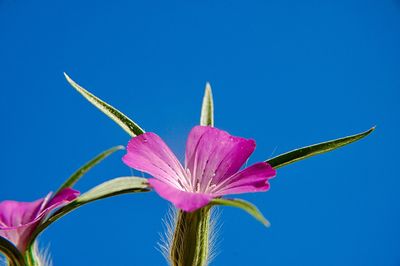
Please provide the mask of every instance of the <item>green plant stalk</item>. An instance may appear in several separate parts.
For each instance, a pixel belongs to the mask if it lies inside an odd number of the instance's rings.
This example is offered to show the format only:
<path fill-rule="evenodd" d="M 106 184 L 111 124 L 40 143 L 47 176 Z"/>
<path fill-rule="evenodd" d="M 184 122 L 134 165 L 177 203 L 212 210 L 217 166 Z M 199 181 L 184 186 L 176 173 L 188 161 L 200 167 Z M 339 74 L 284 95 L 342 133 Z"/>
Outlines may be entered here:
<path fill-rule="evenodd" d="M 170 251 L 170 261 L 172 266 L 204 266 L 208 264 L 209 248 L 210 213 L 210 206 L 205 207 L 190 213 L 179 210 L 177 216 L 177 218 Z"/>
<path fill-rule="evenodd" d="M 31 245 L 27 250 L 24 255 L 26 263 L 27 266 L 39 266 L 39 265 L 36 261 L 34 253 L 34 245 Z"/>
<path fill-rule="evenodd" d="M 0 237 L 0 253 L 4 255 L 7 261 L 7 265 L 10 266 L 26 266 L 24 258 L 20 251 L 8 240 L 6 238 Z"/>
<path fill-rule="evenodd" d="M 41 255 L 39 250 L 38 243 L 36 242 L 34 242 L 31 246 L 27 248 L 27 249 L 23 254 L 26 265 L 27 266 L 47 266 L 52 265 L 50 261 L 48 259 L 47 261 L 46 255 Z"/>

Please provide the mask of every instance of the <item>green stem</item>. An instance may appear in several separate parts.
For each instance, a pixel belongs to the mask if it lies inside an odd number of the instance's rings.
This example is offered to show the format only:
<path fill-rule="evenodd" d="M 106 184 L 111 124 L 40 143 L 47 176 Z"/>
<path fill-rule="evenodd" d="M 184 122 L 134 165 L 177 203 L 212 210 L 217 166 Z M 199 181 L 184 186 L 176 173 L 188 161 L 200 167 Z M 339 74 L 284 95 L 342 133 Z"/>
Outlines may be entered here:
<path fill-rule="evenodd" d="M 205 207 L 193 212 L 186 212 L 179 210 L 178 214 L 170 252 L 170 259 L 172 266 L 203 266 L 207 265 L 208 258 L 209 240 L 210 216 L 210 207 Z"/>
<path fill-rule="evenodd" d="M 34 243 L 28 248 L 24 254 L 25 262 L 26 262 L 26 266 L 40 266 L 40 264 L 37 259 L 35 255 L 36 253 L 35 246 L 36 244 Z"/>
<path fill-rule="evenodd" d="M 22 255 L 18 249 L 9 241 L 6 239 L 2 237 L 0 237 L 0 253 L 4 254 L 7 260 L 9 266 L 26 266 L 24 259 Z"/>

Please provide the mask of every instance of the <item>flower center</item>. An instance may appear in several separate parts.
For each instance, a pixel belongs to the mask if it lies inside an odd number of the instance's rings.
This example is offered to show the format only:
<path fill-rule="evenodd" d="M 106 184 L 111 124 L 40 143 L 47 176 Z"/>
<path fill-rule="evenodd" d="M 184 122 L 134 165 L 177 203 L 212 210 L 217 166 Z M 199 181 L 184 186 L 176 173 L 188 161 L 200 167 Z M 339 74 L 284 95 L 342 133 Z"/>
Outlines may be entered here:
<path fill-rule="evenodd" d="M 204 174 L 200 176 L 196 176 L 192 174 L 188 168 L 185 169 L 186 173 L 186 177 L 189 182 L 189 187 L 185 187 L 180 181 L 179 183 L 184 191 L 195 193 L 211 193 L 213 190 L 217 185 L 213 184 L 214 178 L 216 174 L 215 172 L 209 177 L 205 177 Z"/>

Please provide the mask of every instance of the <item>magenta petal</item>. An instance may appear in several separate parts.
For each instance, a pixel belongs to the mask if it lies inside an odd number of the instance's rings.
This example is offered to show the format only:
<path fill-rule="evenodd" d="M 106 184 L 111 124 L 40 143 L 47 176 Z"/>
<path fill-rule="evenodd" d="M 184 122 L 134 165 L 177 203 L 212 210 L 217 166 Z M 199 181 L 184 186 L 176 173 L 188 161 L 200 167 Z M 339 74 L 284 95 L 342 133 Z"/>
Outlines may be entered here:
<path fill-rule="evenodd" d="M 181 209 L 187 212 L 192 212 L 208 204 L 212 200 L 213 196 L 211 195 L 200 193 L 193 193 L 180 190 L 157 179 L 153 178 L 148 180 L 151 185 L 158 194 L 163 198 L 169 201 L 174 204 L 177 208 Z"/>
<path fill-rule="evenodd" d="M 71 188 L 66 188 L 62 190 L 52 198 L 48 204 L 46 204 L 46 210 L 48 211 L 61 206 L 74 200 L 79 196 L 80 192 Z"/>
<path fill-rule="evenodd" d="M 0 202 L 0 236 L 5 237 L 17 246 L 21 251 L 25 249 L 29 237 L 40 221 L 40 217 L 38 217 L 44 199 L 40 199 L 33 202 L 28 202 L 6 201 Z"/>
<path fill-rule="evenodd" d="M 123 158 L 123 162 L 129 166 L 138 170 L 145 172 L 166 183 L 179 187 L 183 185 L 187 185 L 185 172 L 182 166 L 170 149 L 158 135 L 148 132 L 150 133 L 145 133 L 131 139 L 127 147 L 127 153 Z"/>
<path fill-rule="evenodd" d="M 23 225 L 13 228 L 8 228 L 0 229 L 0 236 L 4 237 L 10 241 L 22 252 L 26 250 L 29 239 L 33 232 L 39 224 L 40 222 L 40 217 L 27 224 Z"/>
<path fill-rule="evenodd" d="M 0 202 L 0 228 L 8 227 L 12 227 L 28 223 L 35 219 L 37 215 L 40 211 L 44 199 L 40 199 L 33 202 L 23 202 L 11 201 L 9 200 Z"/>
<path fill-rule="evenodd" d="M 0 236 L 5 237 L 17 246 L 18 249 L 23 252 L 26 248 L 27 243 L 32 233 L 43 219 L 45 217 L 53 210 L 58 207 L 60 207 L 73 200 L 79 195 L 78 191 L 68 188 L 66 188 L 59 193 L 50 201 L 51 192 L 45 198 L 32 202 L 28 202 L 6 201 L 0 202 Z"/>
<path fill-rule="evenodd" d="M 276 175 L 276 170 L 271 167 L 268 163 L 263 162 L 257 163 L 235 174 L 227 179 L 222 183 L 219 184 L 214 193 L 220 196 L 228 194 L 236 194 L 252 192 L 256 192 L 265 191 L 269 189 L 269 185 L 268 180 Z"/>
<path fill-rule="evenodd" d="M 197 126 L 192 129 L 189 135 L 186 146 L 186 167 L 190 170 L 193 179 L 201 180 L 203 187 L 208 185 L 211 178 L 214 184 L 221 182 L 238 171 L 255 149 L 255 144 L 254 140 L 231 136 L 229 133 L 216 128 L 201 126 Z"/>

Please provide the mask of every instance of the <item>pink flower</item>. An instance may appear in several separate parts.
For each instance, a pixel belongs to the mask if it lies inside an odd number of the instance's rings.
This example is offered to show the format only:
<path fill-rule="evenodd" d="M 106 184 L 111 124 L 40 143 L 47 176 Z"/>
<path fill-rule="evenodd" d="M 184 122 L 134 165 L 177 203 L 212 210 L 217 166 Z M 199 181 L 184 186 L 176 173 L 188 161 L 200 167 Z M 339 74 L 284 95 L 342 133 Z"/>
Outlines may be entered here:
<path fill-rule="evenodd" d="M 79 195 L 79 192 L 70 188 L 66 188 L 60 192 L 53 198 L 51 198 L 51 192 L 44 198 L 31 202 L 23 202 L 11 201 L 9 200 L 0 202 L 0 236 L 4 237 L 11 241 L 23 253 L 26 249 L 31 235 L 36 228 L 47 216 L 51 211 L 72 201 Z"/>
<path fill-rule="evenodd" d="M 196 126 L 191 130 L 186 144 L 185 167 L 183 167 L 169 148 L 158 135 L 151 133 L 145 133 L 131 139 L 127 147 L 127 153 L 123 158 L 124 163 L 131 167 L 149 174 L 155 177 L 148 180 L 151 185 L 159 195 L 173 203 L 176 207 L 188 212 L 194 211 L 208 204 L 212 199 L 229 194 L 234 194 L 265 191 L 269 189 L 268 179 L 274 177 L 277 172 L 267 163 L 263 162 L 257 163 L 240 171 L 240 169 L 255 149 L 255 141 L 233 136 L 226 132 L 215 128 L 203 126 Z"/>

